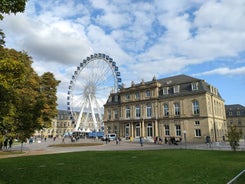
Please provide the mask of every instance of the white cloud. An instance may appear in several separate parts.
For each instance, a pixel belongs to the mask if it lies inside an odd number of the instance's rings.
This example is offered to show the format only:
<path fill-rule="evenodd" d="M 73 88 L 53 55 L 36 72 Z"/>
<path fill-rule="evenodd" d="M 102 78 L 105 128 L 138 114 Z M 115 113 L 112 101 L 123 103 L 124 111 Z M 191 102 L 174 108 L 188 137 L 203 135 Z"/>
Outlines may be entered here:
<path fill-rule="evenodd" d="M 244 75 L 245 77 L 245 67 L 235 68 L 231 69 L 233 68 L 224 67 L 222 68 L 217 68 L 213 70 L 208 71 L 196 74 L 193 75 L 197 76 L 212 75 L 228 75 L 230 76 L 233 75 L 231 76 L 236 75 Z"/>
<path fill-rule="evenodd" d="M 33 58 L 34 62 L 33 67 L 40 73 L 51 71 L 62 82 L 59 87 L 59 104 L 65 104 L 68 83 L 79 62 L 94 52 L 99 52 L 107 54 L 115 60 L 121 72 L 124 83 L 129 84 L 133 80 L 137 82 L 142 79 L 151 80 L 153 75 L 160 76 L 178 73 L 183 73 L 191 69 L 193 65 L 200 65 L 200 69 L 196 73 L 204 75 L 209 75 L 213 73 L 221 75 L 244 75 L 244 59 L 240 55 L 245 52 L 245 21 L 245 4 L 243 0 L 202 1 L 198 0 L 169 1 L 165 0 L 141 1 L 126 0 L 122 1 L 112 0 L 94 0 L 78 2 L 73 0 L 67 1 L 60 0 L 54 1 L 32 0 L 27 3 L 26 13 L 7 16 L 0 24 L 6 34 L 6 46 L 27 51 Z M 202 72 L 202 64 L 219 62 L 216 58 L 230 58 L 222 62 L 222 67 L 217 65 L 217 69 L 204 69 L 208 72 Z M 241 58 L 239 62 L 233 62 L 234 58 Z M 230 64 L 238 64 L 230 67 Z"/>

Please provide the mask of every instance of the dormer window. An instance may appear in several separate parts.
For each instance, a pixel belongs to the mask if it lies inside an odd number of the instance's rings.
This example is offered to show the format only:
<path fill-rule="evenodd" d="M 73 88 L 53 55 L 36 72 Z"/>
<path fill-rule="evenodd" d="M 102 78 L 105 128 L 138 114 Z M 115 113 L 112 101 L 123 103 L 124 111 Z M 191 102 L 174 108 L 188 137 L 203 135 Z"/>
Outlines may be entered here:
<path fill-rule="evenodd" d="M 167 95 L 168 94 L 168 90 L 169 88 L 168 87 L 164 87 L 162 91 L 163 91 L 163 95 Z"/>
<path fill-rule="evenodd" d="M 181 86 L 177 85 L 173 87 L 174 93 L 179 93 L 180 89 L 180 87 Z"/>
<path fill-rule="evenodd" d="M 191 84 L 192 88 L 192 91 L 197 91 L 198 89 L 198 82 L 193 83 Z"/>

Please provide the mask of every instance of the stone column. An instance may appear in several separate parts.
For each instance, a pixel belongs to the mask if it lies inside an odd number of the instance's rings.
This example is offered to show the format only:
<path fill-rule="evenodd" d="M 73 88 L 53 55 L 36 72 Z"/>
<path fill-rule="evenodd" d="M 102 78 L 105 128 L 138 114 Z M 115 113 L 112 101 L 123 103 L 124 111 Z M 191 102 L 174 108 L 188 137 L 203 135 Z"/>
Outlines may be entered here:
<path fill-rule="evenodd" d="M 128 124 L 130 124 L 130 137 L 134 137 L 134 132 L 133 123 L 132 122 Z"/>
<path fill-rule="evenodd" d="M 159 135 L 158 122 L 156 119 L 154 125 L 155 131 L 155 135 L 153 135 L 158 137 Z"/>
<path fill-rule="evenodd" d="M 144 137 L 145 137 L 145 129 L 144 120 L 142 120 L 141 125 L 141 136 Z"/>

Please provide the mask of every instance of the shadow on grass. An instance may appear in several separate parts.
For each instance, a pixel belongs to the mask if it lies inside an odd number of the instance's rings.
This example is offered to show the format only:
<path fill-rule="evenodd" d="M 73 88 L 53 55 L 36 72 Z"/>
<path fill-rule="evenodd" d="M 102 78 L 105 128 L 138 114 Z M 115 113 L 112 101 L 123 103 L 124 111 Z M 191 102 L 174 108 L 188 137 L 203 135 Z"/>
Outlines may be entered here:
<path fill-rule="evenodd" d="M 5 151 L 0 151 L 0 156 L 10 155 L 23 154 L 24 152 L 13 150 L 3 150 Z"/>

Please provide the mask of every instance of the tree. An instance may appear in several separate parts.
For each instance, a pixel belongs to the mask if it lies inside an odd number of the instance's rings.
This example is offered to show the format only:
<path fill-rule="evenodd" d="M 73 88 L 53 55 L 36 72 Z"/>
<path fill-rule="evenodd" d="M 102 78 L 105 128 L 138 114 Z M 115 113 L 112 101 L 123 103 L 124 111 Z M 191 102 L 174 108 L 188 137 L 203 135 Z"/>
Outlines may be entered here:
<path fill-rule="evenodd" d="M 52 73 L 45 73 L 40 78 L 31 66 L 32 62 L 31 58 L 24 52 L 18 52 L 12 49 L 5 49 L 0 46 L 0 118 L 0 134 L 3 136 L 14 136 L 23 142 L 28 138 L 33 135 L 34 131 L 50 125 L 52 117 L 53 119 L 57 112 L 56 108 L 57 104 L 56 89 L 60 81 L 56 81 Z"/>
<path fill-rule="evenodd" d="M 39 105 L 42 105 L 42 109 L 40 119 L 41 117 L 40 122 L 41 128 L 46 128 L 51 126 L 52 119 L 56 117 L 57 115 L 57 97 L 56 95 L 57 91 L 57 87 L 60 82 L 61 81 L 57 81 L 52 73 L 48 72 L 46 73 L 44 73 L 40 78 L 40 92 Z"/>
<path fill-rule="evenodd" d="M 239 132 L 237 130 L 235 126 L 231 126 L 229 131 L 228 132 L 228 140 L 233 151 L 237 151 L 236 150 L 239 146 L 239 141 L 242 136 L 243 135 Z"/>
<path fill-rule="evenodd" d="M 25 7 L 27 0 L 1 0 L 0 3 L 0 20 L 3 20 L 4 16 L 3 17 L 4 12 L 6 14 L 14 13 L 15 14 L 19 12 L 24 12 L 25 8 Z M 5 36 L 1 28 L 0 31 L 0 46 L 5 44 L 4 40 Z"/>

